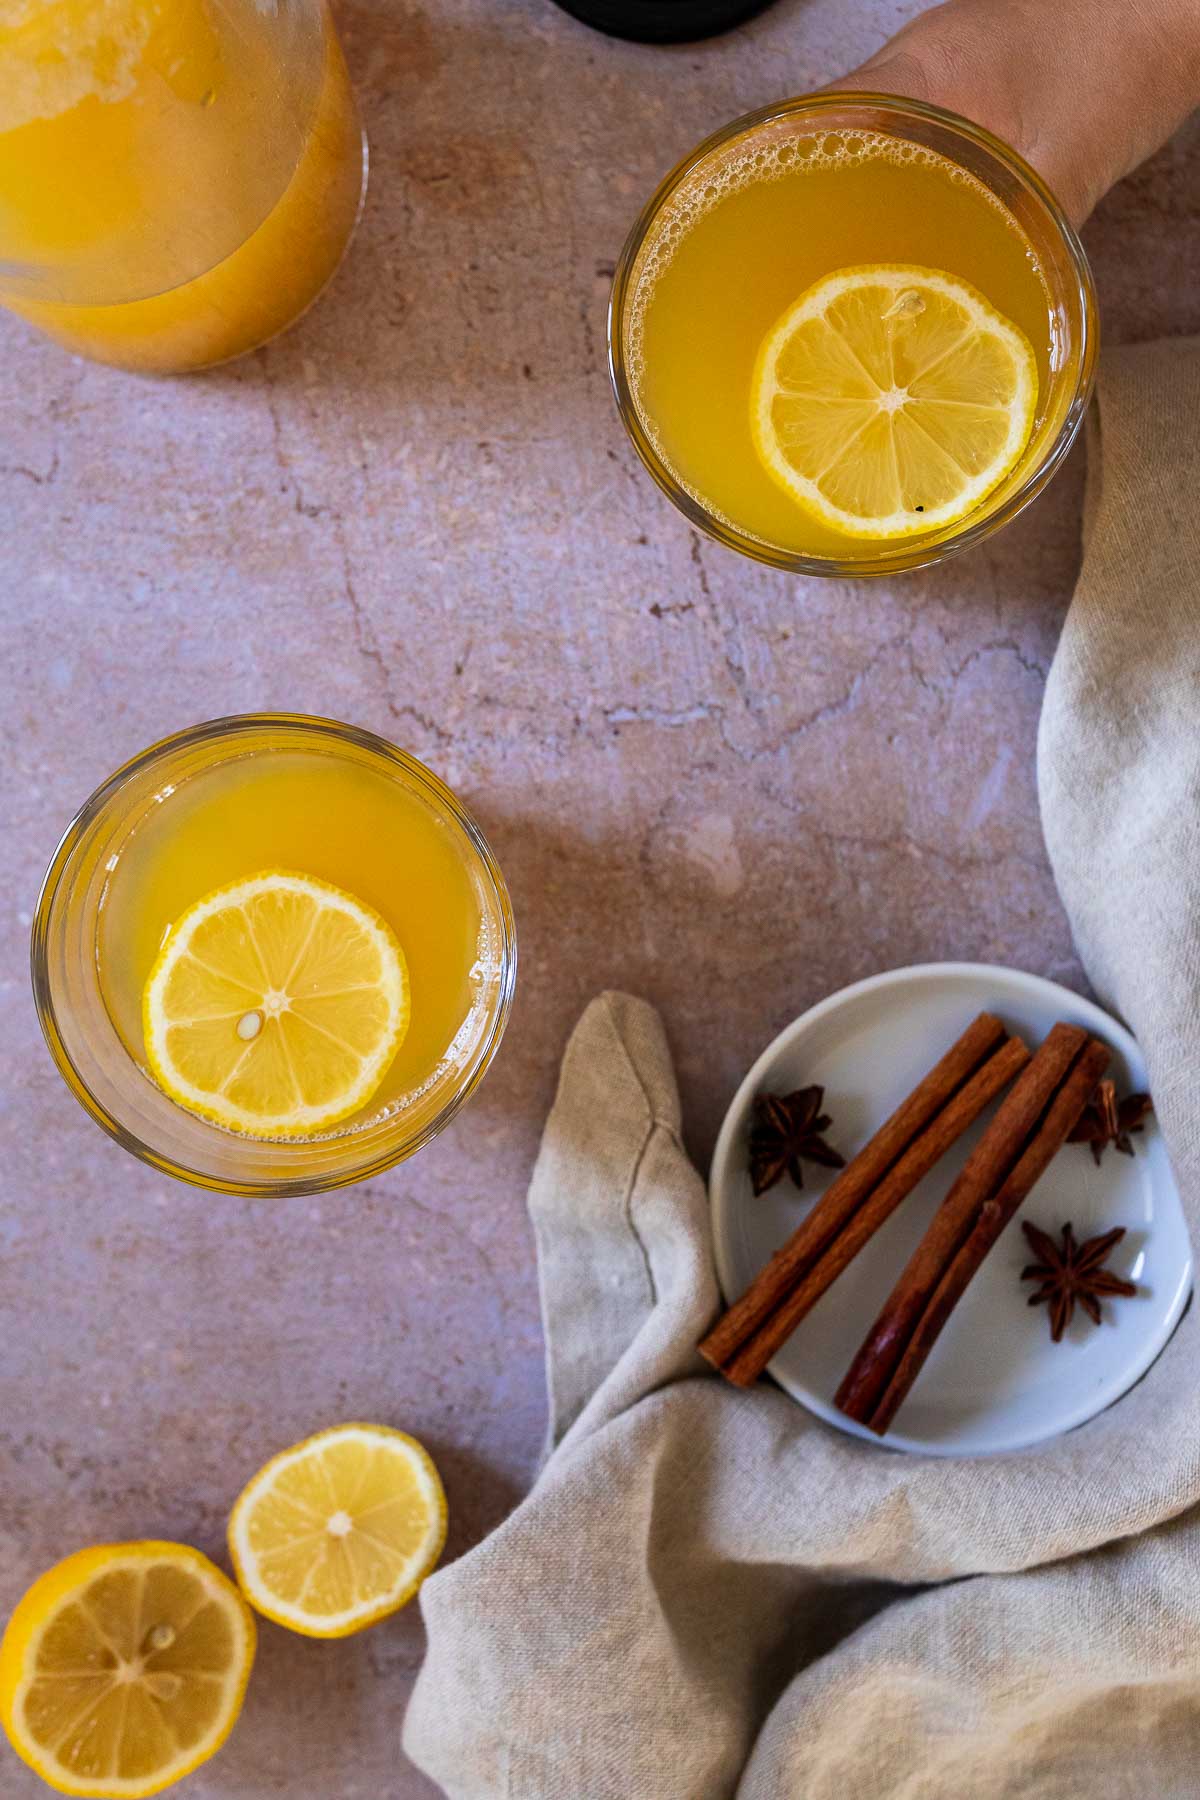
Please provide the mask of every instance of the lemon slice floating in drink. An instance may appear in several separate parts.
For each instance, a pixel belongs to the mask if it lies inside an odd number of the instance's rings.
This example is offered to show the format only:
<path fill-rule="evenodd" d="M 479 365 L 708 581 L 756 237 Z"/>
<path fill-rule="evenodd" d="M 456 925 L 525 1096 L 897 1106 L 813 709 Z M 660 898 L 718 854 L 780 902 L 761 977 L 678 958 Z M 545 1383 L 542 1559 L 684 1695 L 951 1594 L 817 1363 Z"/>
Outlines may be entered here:
<path fill-rule="evenodd" d="M 430 1456 L 418 1442 L 402 1432 L 374 1425 L 350 1424 L 330 1429 L 282 1453 L 253 1478 L 236 1503 L 230 1519 L 229 1543 L 240 1585 L 253 1606 L 267 1617 L 302 1634 L 322 1638 L 347 1636 L 393 1613 L 411 1599 L 440 1556 L 446 1538 L 447 1510 L 443 1486 Z"/>
<path fill-rule="evenodd" d="M 240 1712 L 255 1653 L 256 1633 L 251 1609 L 227 1577 L 200 1553 L 182 1544 L 145 1542 L 91 1548 L 72 1555 L 40 1578 L 17 1605 L 0 1644 L 0 1719 L 16 1751 L 50 1786 L 65 1794 L 143 1800 L 182 1779 L 221 1748 Z"/>
<path fill-rule="evenodd" d="M 408 970 L 400 945 L 386 923 L 357 899 L 312 876 L 269 870 L 224 887 L 194 903 L 171 930 L 147 981 L 143 1004 L 144 1039 L 151 1070 L 164 1091 L 184 1108 L 231 1129 L 268 1138 L 311 1135 L 359 1111 L 377 1090 L 407 1030 L 410 1008 Z"/>
<path fill-rule="evenodd" d="M 1028 338 L 967 283 L 938 271 L 916 266 L 878 265 L 841 269 L 810 287 L 773 326 L 759 352 L 752 385 L 751 424 L 758 455 L 774 479 L 804 508 L 847 535 L 873 539 L 901 538 L 945 528 L 962 520 L 1017 465 L 1033 430 L 1038 387 L 1037 362 Z"/>

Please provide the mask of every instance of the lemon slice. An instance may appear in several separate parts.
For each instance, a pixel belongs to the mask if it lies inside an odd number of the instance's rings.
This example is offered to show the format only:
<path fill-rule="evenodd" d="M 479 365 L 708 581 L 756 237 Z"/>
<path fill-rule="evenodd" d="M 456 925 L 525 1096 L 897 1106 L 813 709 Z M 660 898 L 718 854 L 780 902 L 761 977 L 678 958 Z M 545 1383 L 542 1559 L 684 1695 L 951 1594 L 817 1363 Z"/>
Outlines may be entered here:
<path fill-rule="evenodd" d="M 152 1072 L 166 1093 L 185 1108 L 231 1129 L 266 1137 L 309 1135 L 358 1111 L 376 1091 L 407 1030 L 410 1009 L 407 967 L 400 945 L 384 921 L 352 896 L 307 875 L 268 870 L 211 893 L 192 906 L 171 930 L 146 984 L 143 1006 L 144 1041 Z"/>
<path fill-rule="evenodd" d="M 347 1636 L 391 1614 L 410 1600 L 437 1562 L 446 1541 L 447 1511 L 443 1486 L 430 1456 L 418 1442 L 402 1432 L 368 1424 L 348 1424 L 325 1431 L 280 1454 L 253 1478 L 234 1505 L 229 1528 L 229 1544 L 239 1582 L 252 1605 L 266 1617 L 307 1636 L 327 1638 Z"/>
<path fill-rule="evenodd" d="M 90 1548 L 76 1553 L 43 1575 L 19 1602 L 0 1644 L 0 1719 L 18 1755 L 57 1791 L 70 1795 L 140 1800 L 182 1779 L 221 1748 L 240 1712 L 257 1644 L 253 1615 L 235 1586 L 206 1557 L 186 1546 L 158 1541 Z"/>
<path fill-rule="evenodd" d="M 859 538 L 890 539 L 928 532 L 961 521 L 1016 466 L 1033 430 L 1038 387 L 1037 362 L 1028 338 L 973 288 L 956 277 L 918 266 L 878 265 L 840 269 L 809 288 L 772 327 L 759 352 L 752 385 L 751 426 L 758 455 L 773 478 L 807 510 L 841 533 Z"/>

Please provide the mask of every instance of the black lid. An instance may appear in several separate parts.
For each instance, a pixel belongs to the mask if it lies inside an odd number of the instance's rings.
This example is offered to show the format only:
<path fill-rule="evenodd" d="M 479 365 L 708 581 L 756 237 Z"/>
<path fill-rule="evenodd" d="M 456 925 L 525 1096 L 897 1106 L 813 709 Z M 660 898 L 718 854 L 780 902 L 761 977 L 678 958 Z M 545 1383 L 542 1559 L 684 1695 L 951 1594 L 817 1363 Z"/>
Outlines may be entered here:
<path fill-rule="evenodd" d="M 558 4 L 581 21 L 611 35 L 640 41 L 665 43 L 687 41 L 706 37 L 725 31 L 763 9 L 772 0 L 556 0 Z"/>

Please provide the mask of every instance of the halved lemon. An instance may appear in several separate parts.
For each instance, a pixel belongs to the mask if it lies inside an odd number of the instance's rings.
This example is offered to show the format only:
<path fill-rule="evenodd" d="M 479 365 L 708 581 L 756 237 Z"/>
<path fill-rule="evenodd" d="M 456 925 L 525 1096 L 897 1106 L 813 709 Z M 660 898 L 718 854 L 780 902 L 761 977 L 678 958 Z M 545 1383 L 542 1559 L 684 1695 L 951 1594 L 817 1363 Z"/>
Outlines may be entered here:
<path fill-rule="evenodd" d="M 1036 356 L 1026 336 L 970 285 L 954 276 L 920 266 L 872 265 L 837 270 L 806 291 L 773 326 L 760 349 L 752 382 L 751 426 L 758 455 L 773 478 L 800 504 L 837 531 L 860 539 L 902 538 L 960 522 L 1016 466 L 1033 430 L 1038 389 Z"/>
<path fill-rule="evenodd" d="M 85 1548 L 44 1574 L 19 1602 L 0 1644 L 0 1719 L 18 1755 L 56 1790 L 69 1795 L 141 1800 L 182 1779 L 221 1748 L 240 1712 L 256 1649 L 254 1618 L 239 1591 L 215 1565 L 191 1547 L 158 1541 Z"/>
<path fill-rule="evenodd" d="M 355 1423 L 332 1428 L 280 1454 L 253 1478 L 236 1502 L 230 1519 L 229 1543 L 237 1577 L 249 1601 L 263 1615 L 302 1634 L 322 1638 L 345 1637 L 395 1612 L 411 1599 L 435 1565 L 446 1542 L 447 1510 L 443 1487 L 432 1459 L 415 1438 L 385 1427 Z"/>
<path fill-rule="evenodd" d="M 143 1007 L 144 1040 L 151 1070 L 164 1091 L 185 1108 L 234 1130 L 269 1138 L 311 1135 L 361 1109 L 378 1088 L 408 1028 L 410 1003 L 407 967 L 402 949 L 386 922 L 354 897 L 308 875 L 269 870 L 219 889 L 196 902 L 171 929 L 145 987 Z"/>

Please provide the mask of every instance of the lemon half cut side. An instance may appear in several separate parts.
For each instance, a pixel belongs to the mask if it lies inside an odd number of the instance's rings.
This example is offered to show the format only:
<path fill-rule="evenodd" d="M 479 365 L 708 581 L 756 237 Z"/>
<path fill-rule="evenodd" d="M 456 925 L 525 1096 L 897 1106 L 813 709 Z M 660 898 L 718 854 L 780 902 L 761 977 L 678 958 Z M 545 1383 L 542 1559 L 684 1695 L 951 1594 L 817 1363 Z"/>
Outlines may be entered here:
<path fill-rule="evenodd" d="M 238 1718 L 254 1659 L 257 1635 L 252 1613 L 234 1584 L 201 1553 L 183 1544 L 144 1542 L 86 1548 L 47 1571 L 20 1600 L 0 1643 L 0 1720 L 17 1754 L 57 1792 L 102 1800 L 144 1800 L 179 1781 L 218 1751 Z"/>
<path fill-rule="evenodd" d="M 407 1031 L 411 1006 L 408 972 L 402 948 L 384 920 L 354 897 L 312 876 L 271 869 L 223 887 L 197 901 L 171 929 L 147 981 L 143 1003 L 144 1040 L 151 1071 L 162 1089 L 181 1106 L 230 1129 L 265 1138 L 291 1138 L 314 1134 L 357 1112 L 375 1094 Z"/>
<path fill-rule="evenodd" d="M 1037 358 L 1025 334 L 964 280 L 936 270 L 911 265 L 870 265 L 841 269 L 811 286 L 770 329 L 758 354 L 751 391 L 751 431 L 760 460 L 775 481 L 809 513 L 843 535 L 884 541 L 927 533 L 961 522 L 1016 467 L 1034 429 L 1038 391 Z"/>
<path fill-rule="evenodd" d="M 251 1604 L 266 1617 L 304 1635 L 323 1638 L 342 1637 L 358 1631 L 395 1612 L 412 1598 L 441 1555 L 447 1532 L 447 1502 L 436 1467 L 423 1446 L 407 1434 L 384 1426 L 356 1423 L 331 1428 L 281 1453 L 252 1479 L 235 1504 L 229 1525 L 229 1544 L 238 1580 Z"/>

